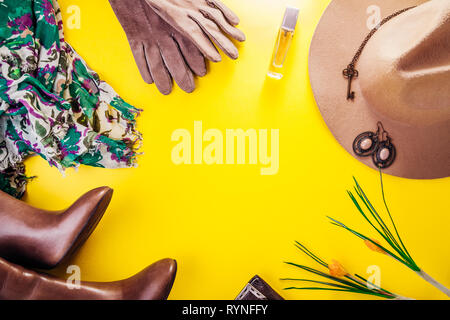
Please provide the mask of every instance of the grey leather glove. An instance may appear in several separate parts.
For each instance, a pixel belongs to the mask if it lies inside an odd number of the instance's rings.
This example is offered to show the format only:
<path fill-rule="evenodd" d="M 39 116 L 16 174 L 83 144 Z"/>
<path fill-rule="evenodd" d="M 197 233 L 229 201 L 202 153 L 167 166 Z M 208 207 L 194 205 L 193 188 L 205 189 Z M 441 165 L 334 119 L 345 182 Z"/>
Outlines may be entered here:
<path fill-rule="evenodd" d="M 112 7 L 127 36 L 132 51 L 137 65 L 142 77 L 146 83 L 155 83 L 160 92 L 164 94 L 169 94 L 172 90 L 172 77 L 180 88 L 187 92 L 192 92 L 195 88 L 195 83 L 193 73 L 199 76 L 204 76 L 206 72 L 205 58 L 196 46 L 191 41 L 176 30 L 158 16 L 144 0 L 135 0 L 131 1 L 123 0 L 109 0 Z"/>
<path fill-rule="evenodd" d="M 219 0 L 146 0 L 149 5 L 166 21 L 186 37 L 192 41 L 209 60 L 216 62 L 221 60 L 220 55 L 215 47 L 211 42 L 213 42 L 230 57 L 234 59 L 238 58 L 238 51 L 233 42 L 228 39 L 227 35 L 239 41 L 244 41 L 245 37 L 244 33 L 235 27 L 239 22 L 239 18 Z"/>

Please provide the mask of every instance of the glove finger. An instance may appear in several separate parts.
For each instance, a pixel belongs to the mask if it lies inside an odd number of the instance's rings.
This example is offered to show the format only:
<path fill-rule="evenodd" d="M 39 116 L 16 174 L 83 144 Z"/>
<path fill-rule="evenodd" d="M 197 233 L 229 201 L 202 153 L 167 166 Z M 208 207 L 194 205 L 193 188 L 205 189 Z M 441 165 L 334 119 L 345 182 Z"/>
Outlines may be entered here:
<path fill-rule="evenodd" d="M 169 72 L 173 78 L 180 88 L 186 92 L 191 93 L 195 88 L 195 84 L 194 77 L 191 71 L 184 60 L 174 39 L 168 36 L 168 38 L 161 47 L 161 53 L 164 62 Z"/>
<path fill-rule="evenodd" d="M 180 34 L 176 33 L 174 36 L 183 55 L 186 61 L 190 68 L 196 75 L 201 77 L 207 74 L 207 70 L 206 65 L 205 58 L 197 47 L 188 39 Z"/>
<path fill-rule="evenodd" d="M 221 61 L 221 57 L 219 53 L 215 47 L 199 26 L 195 22 L 188 18 L 182 19 L 179 21 L 171 19 L 170 16 L 166 15 L 163 10 L 159 7 L 159 2 L 152 0 L 145 0 L 148 5 L 162 18 L 173 27 L 193 42 L 208 60 L 215 62 Z"/>
<path fill-rule="evenodd" d="M 207 19 L 201 15 L 195 17 L 191 17 L 202 29 L 224 53 L 228 56 L 233 59 L 237 59 L 239 55 L 237 48 L 234 45 L 220 30 L 215 23 L 208 19 Z"/>
<path fill-rule="evenodd" d="M 133 54 L 136 63 L 142 78 L 146 83 L 151 84 L 154 82 L 148 67 L 147 58 L 145 52 L 144 45 L 140 42 L 130 42 L 130 44 Z"/>
<path fill-rule="evenodd" d="M 246 38 L 244 33 L 240 30 L 229 24 L 220 10 L 209 7 L 205 7 L 207 8 L 200 10 L 205 17 L 213 21 L 227 34 L 233 38 L 239 41 L 245 41 Z"/>
<path fill-rule="evenodd" d="M 145 51 L 146 55 L 149 65 L 151 75 L 158 89 L 162 94 L 167 95 L 171 93 L 172 89 L 172 80 L 168 71 L 167 70 L 160 52 L 159 48 L 156 46 L 150 46 L 145 46 Z"/>
<path fill-rule="evenodd" d="M 239 24 L 240 20 L 238 16 L 230 9 L 224 4 L 220 1 L 216 0 L 207 0 L 207 2 L 210 6 L 215 7 L 221 11 L 225 17 L 231 24 L 235 26 Z"/>
<path fill-rule="evenodd" d="M 209 38 L 203 31 L 201 27 L 195 22 L 188 18 L 190 26 L 185 29 L 188 30 L 192 30 L 192 32 L 184 32 L 183 34 L 192 41 L 208 60 L 215 62 L 220 62 L 222 58 L 220 54 L 214 45 Z M 177 30 L 185 30 L 184 27 L 181 27 Z"/>
<path fill-rule="evenodd" d="M 195 43 L 199 50 L 206 56 L 208 60 L 215 62 L 220 62 L 222 59 L 219 52 L 211 41 L 206 34 L 205 34 L 200 26 L 196 24 L 197 31 L 185 34 L 191 41 Z"/>

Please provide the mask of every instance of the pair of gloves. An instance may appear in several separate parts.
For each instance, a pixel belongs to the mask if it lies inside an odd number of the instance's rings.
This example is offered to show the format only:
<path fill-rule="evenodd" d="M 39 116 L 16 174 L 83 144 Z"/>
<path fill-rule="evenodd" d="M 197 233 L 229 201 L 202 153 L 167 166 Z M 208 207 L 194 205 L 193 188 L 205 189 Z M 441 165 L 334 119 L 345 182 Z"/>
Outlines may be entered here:
<path fill-rule="evenodd" d="M 245 34 L 235 27 L 239 22 L 239 18 L 228 8 L 218 0 L 109 0 L 114 11 L 126 34 L 137 65 L 144 81 L 150 84 L 154 82 L 161 93 L 168 94 L 172 91 L 172 77 L 182 90 L 191 93 L 195 88 L 194 74 L 198 76 L 203 76 L 207 73 L 205 58 L 214 62 L 221 62 L 221 56 L 215 46 L 219 48 L 228 56 L 233 59 L 238 58 L 238 51 L 234 44 L 227 36 L 239 41 L 245 41 Z"/>

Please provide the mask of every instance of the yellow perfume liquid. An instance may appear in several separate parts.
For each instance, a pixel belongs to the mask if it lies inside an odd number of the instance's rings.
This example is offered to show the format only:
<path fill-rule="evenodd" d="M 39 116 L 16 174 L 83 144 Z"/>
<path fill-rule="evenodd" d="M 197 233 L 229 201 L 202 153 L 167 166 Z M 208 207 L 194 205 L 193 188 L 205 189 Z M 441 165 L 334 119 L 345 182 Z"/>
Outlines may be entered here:
<path fill-rule="evenodd" d="M 272 57 L 270 66 L 269 67 L 268 76 L 276 79 L 280 79 L 283 77 L 282 70 L 284 63 L 294 35 L 294 30 L 288 30 L 281 28 L 280 29 Z"/>
<path fill-rule="evenodd" d="M 267 75 L 276 79 L 280 79 L 284 76 L 282 70 L 286 59 L 288 51 L 291 45 L 299 14 L 299 9 L 297 8 L 288 6 L 285 11 L 283 19 L 277 38 L 271 61 Z"/>

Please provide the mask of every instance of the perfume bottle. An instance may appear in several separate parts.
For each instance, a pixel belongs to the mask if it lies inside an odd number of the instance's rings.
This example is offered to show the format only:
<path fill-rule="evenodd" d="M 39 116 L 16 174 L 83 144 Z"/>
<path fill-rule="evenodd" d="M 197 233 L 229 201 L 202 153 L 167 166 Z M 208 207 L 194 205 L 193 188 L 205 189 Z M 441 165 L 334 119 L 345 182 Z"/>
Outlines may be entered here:
<path fill-rule="evenodd" d="M 287 7 L 284 16 L 282 24 L 280 28 L 271 61 L 268 73 L 268 77 L 269 76 L 276 79 L 280 79 L 283 77 L 282 70 L 288 51 L 292 42 L 293 37 L 297 22 L 299 13 L 299 9 L 294 7 Z"/>

